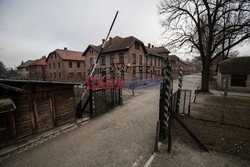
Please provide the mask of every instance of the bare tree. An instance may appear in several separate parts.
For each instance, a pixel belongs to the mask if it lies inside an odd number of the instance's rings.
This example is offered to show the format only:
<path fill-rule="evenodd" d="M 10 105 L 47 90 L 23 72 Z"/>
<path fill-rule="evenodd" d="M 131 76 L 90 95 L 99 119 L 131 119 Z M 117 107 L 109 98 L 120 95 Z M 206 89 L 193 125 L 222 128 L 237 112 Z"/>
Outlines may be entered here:
<path fill-rule="evenodd" d="M 249 39 L 250 35 L 250 0 L 161 0 L 159 4 L 159 12 L 162 18 L 162 25 L 165 29 L 164 33 L 168 40 L 167 44 L 169 47 L 173 46 L 179 48 L 189 48 L 193 51 L 198 51 L 201 58 L 203 68 L 202 73 L 202 83 L 201 87 L 202 91 L 207 92 L 209 91 L 209 75 L 211 62 L 217 57 L 221 55 L 225 58 L 229 55 L 231 49 L 237 45 Z"/>
<path fill-rule="evenodd" d="M 4 74 L 5 74 L 7 70 L 6 67 L 2 61 L 0 61 L 0 77 L 4 76 Z"/>

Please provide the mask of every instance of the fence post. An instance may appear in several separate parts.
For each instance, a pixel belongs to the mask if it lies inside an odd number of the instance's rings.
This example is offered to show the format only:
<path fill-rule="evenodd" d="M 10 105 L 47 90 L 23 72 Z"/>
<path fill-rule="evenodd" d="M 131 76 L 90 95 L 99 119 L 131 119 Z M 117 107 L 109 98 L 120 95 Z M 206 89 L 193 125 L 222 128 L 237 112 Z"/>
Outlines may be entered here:
<path fill-rule="evenodd" d="M 180 65 L 179 70 L 179 78 L 178 89 L 177 98 L 176 111 L 177 115 L 179 113 L 180 105 L 181 91 L 182 86 L 183 74 L 183 69 Z"/>
<path fill-rule="evenodd" d="M 93 89 L 89 89 L 89 98 L 90 102 L 89 100 L 90 104 L 90 118 L 93 118 L 95 110 L 95 105 L 94 100 Z"/>
<path fill-rule="evenodd" d="M 222 107 L 220 119 L 220 124 L 224 124 L 224 111 L 226 106 L 225 102 L 226 103 L 227 94 L 228 88 L 228 77 L 226 77 L 225 82 L 226 82 L 225 85 L 224 95 L 223 96 Z"/>

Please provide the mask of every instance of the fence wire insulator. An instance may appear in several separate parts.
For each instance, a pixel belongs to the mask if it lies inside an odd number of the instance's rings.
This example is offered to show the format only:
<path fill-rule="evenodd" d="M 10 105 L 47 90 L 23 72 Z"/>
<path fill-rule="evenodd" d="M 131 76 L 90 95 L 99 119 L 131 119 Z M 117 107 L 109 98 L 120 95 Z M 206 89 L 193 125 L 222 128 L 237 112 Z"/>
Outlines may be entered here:
<path fill-rule="evenodd" d="M 170 106 L 171 97 L 170 93 L 171 89 L 170 91 L 171 87 L 170 89 L 171 83 L 171 63 L 169 59 L 166 59 L 166 65 L 167 63 L 166 69 L 166 73 L 164 81 L 164 93 L 163 106 L 164 120 L 163 118 L 164 124 L 164 129 L 167 130 L 169 122 L 170 112 L 169 110 Z"/>
<path fill-rule="evenodd" d="M 182 87 L 183 75 L 183 69 L 180 65 L 179 70 L 179 75 L 178 79 L 179 77 L 178 90 L 177 99 L 176 102 L 177 100 L 176 107 L 176 112 L 179 113 L 180 105 L 181 91 Z"/>

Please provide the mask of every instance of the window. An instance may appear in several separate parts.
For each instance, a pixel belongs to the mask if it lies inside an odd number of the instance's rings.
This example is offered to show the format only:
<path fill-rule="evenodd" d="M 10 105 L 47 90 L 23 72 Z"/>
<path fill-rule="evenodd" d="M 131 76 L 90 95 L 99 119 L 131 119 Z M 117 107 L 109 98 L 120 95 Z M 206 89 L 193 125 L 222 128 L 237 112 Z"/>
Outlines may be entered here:
<path fill-rule="evenodd" d="M 53 59 L 53 53 L 51 56 L 51 59 Z"/>
<path fill-rule="evenodd" d="M 102 78 L 105 83 L 106 83 L 106 70 L 103 70 L 102 73 Z"/>
<path fill-rule="evenodd" d="M 50 78 L 52 78 L 52 73 L 50 73 Z"/>
<path fill-rule="evenodd" d="M 51 69 L 51 63 L 49 63 L 49 69 Z"/>
<path fill-rule="evenodd" d="M 77 68 L 80 68 L 80 62 L 77 62 Z"/>
<path fill-rule="evenodd" d="M 68 73 L 68 78 L 72 78 L 76 75 L 72 72 Z"/>
<path fill-rule="evenodd" d="M 155 62 L 155 67 L 157 65 L 157 61 L 156 57 L 154 58 Z"/>
<path fill-rule="evenodd" d="M 93 54 L 93 49 L 90 49 L 90 54 Z"/>
<path fill-rule="evenodd" d="M 58 68 L 60 68 L 60 62 L 58 62 Z"/>
<path fill-rule="evenodd" d="M 54 78 L 56 78 L 56 73 L 54 73 Z"/>
<path fill-rule="evenodd" d="M 114 63 L 114 55 L 112 53 L 110 56 L 110 65 L 113 65 Z"/>
<path fill-rule="evenodd" d="M 135 45 L 135 49 L 140 50 L 140 44 L 136 42 Z"/>
<path fill-rule="evenodd" d="M 140 55 L 139 64 L 142 65 L 142 55 Z"/>
<path fill-rule="evenodd" d="M 55 60 L 57 57 L 55 53 L 55 55 Z"/>
<path fill-rule="evenodd" d="M 148 65 L 148 56 L 146 56 L 146 65 Z"/>
<path fill-rule="evenodd" d="M 69 68 L 72 68 L 72 62 L 69 62 Z"/>
<path fill-rule="evenodd" d="M 153 59 L 154 58 L 150 57 L 150 65 L 152 65 Z"/>
<path fill-rule="evenodd" d="M 133 70 L 133 79 L 136 79 L 136 67 L 134 67 Z"/>
<path fill-rule="evenodd" d="M 158 58 L 158 66 L 160 66 L 160 58 Z"/>
<path fill-rule="evenodd" d="M 54 62 L 53 65 L 54 70 L 56 67 Z"/>
<path fill-rule="evenodd" d="M 101 56 L 101 65 L 105 65 L 105 56 Z"/>
<path fill-rule="evenodd" d="M 136 56 L 137 55 L 133 54 L 132 61 L 133 64 L 136 64 Z"/>
<path fill-rule="evenodd" d="M 78 72 L 76 73 L 77 77 L 81 77 L 82 75 L 82 73 L 80 72 Z"/>
<path fill-rule="evenodd" d="M 151 69 L 151 79 L 153 76 L 153 71 Z"/>
<path fill-rule="evenodd" d="M 122 53 L 120 54 L 119 55 L 119 63 L 124 64 L 124 54 Z"/>
<path fill-rule="evenodd" d="M 231 86 L 246 87 L 247 85 L 247 75 L 231 75 Z"/>
<path fill-rule="evenodd" d="M 140 72 L 140 79 L 144 78 L 143 77 L 143 74 L 141 70 Z"/>
<path fill-rule="evenodd" d="M 61 73 L 59 71 L 59 78 L 61 78 Z"/>
<path fill-rule="evenodd" d="M 94 60 L 92 56 L 90 59 L 90 65 L 94 64 Z"/>

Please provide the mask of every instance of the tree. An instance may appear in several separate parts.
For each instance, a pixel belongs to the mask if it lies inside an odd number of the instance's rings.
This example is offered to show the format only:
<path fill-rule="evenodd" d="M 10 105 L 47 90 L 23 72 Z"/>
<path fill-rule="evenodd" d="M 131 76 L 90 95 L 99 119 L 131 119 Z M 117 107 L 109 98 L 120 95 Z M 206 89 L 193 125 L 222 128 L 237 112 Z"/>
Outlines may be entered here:
<path fill-rule="evenodd" d="M 222 55 L 224 59 L 229 56 L 232 48 L 249 39 L 250 35 L 250 0 L 161 0 L 159 4 L 159 13 L 162 18 L 162 25 L 165 29 L 164 33 L 168 41 L 167 45 L 170 47 L 185 48 L 185 49 L 190 48 L 191 52 L 196 51 L 198 52 L 202 62 L 202 80 L 201 89 L 204 93 L 209 91 L 209 75 L 211 62 L 217 57 Z"/>
<path fill-rule="evenodd" d="M 4 74 L 5 74 L 7 70 L 6 67 L 2 61 L 0 61 L 0 77 L 4 76 Z"/>

